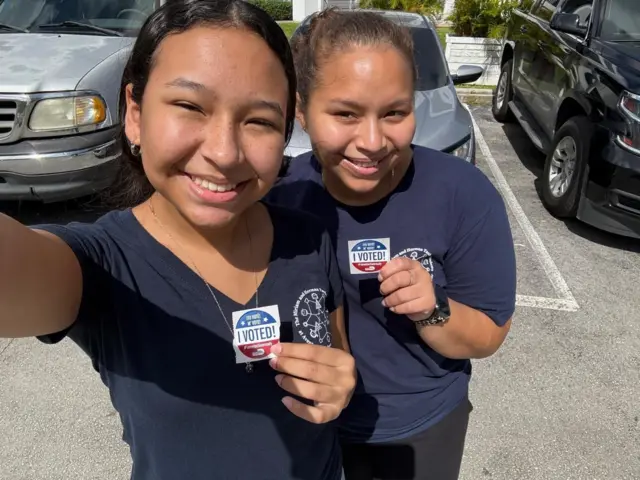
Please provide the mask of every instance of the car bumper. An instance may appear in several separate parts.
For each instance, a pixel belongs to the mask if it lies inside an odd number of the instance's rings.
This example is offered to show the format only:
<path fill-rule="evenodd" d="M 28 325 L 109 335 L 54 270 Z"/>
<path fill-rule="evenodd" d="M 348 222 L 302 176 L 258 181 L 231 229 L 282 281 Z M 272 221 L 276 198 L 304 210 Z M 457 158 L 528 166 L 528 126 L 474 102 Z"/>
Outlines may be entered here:
<path fill-rule="evenodd" d="M 79 197 L 97 192 L 109 186 L 113 180 L 116 169 L 116 160 L 120 154 L 119 144 L 116 137 L 118 129 L 113 128 L 105 130 L 76 136 L 47 139 L 27 140 L 8 145 L 0 145 L 0 200 L 37 200 L 47 202 L 60 201 Z"/>
<path fill-rule="evenodd" d="M 640 238 L 640 157 L 633 154 L 615 143 L 611 143 L 603 152 L 604 159 L 610 166 L 610 173 L 606 186 L 590 181 L 586 185 L 584 196 L 580 204 L 577 216 L 580 220 L 606 231 L 633 238 Z"/>

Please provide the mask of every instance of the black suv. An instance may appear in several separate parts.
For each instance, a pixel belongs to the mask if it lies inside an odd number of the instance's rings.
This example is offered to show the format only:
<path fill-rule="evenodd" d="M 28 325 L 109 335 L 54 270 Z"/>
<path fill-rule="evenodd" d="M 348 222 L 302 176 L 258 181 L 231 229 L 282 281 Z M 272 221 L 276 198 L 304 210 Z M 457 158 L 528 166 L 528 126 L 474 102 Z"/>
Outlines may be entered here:
<path fill-rule="evenodd" d="M 509 21 L 502 54 L 500 79 L 493 96 L 493 115 L 498 121 L 505 122 L 515 119 L 520 123 L 536 147 L 547 155 L 542 180 L 542 202 L 553 215 L 562 218 L 575 217 L 604 230 L 623 235 L 640 238 L 640 0 L 523 0 L 521 7 L 514 12 Z"/>

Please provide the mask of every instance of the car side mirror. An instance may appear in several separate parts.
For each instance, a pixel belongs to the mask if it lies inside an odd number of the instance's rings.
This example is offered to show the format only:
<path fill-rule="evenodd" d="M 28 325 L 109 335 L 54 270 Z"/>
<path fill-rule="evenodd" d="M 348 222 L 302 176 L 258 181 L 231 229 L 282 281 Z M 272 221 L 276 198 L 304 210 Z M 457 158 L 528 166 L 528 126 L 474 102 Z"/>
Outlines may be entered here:
<path fill-rule="evenodd" d="M 580 25 L 580 18 L 577 14 L 563 13 L 557 13 L 552 16 L 550 23 L 550 28 L 553 30 L 565 33 L 572 34 L 583 37 L 587 32 L 587 27 Z"/>
<path fill-rule="evenodd" d="M 464 84 L 469 83 L 476 81 L 481 77 L 484 72 L 484 68 L 480 66 L 476 65 L 461 65 L 458 69 L 456 73 L 451 75 L 454 85 Z"/>

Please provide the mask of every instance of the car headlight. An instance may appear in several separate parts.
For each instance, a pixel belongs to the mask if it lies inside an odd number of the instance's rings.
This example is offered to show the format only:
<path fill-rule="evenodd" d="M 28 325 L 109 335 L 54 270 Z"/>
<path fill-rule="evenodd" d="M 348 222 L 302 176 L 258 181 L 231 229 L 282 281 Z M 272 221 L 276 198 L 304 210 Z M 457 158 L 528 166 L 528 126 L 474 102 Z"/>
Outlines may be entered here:
<path fill-rule="evenodd" d="M 619 133 L 616 137 L 619 144 L 628 150 L 636 154 L 640 154 L 640 96 L 626 91 L 622 93 L 618 106 L 620 110 L 627 119 L 627 131 L 623 133 Z"/>
<path fill-rule="evenodd" d="M 97 96 L 79 96 L 75 97 L 64 97 L 44 99 L 39 101 L 35 106 L 31 114 L 29 122 L 29 128 L 33 131 L 44 131 L 63 130 L 85 126 L 96 125 L 105 121 L 106 117 L 106 106 L 103 100 Z"/>
<path fill-rule="evenodd" d="M 474 155 L 475 140 L 473 134 L 473 130 L 471 130 L 470 136 L 465 142 L 449 152 L 451 154 L 459 157 L 469 162 L 474 162 L 473 153 Z"/>

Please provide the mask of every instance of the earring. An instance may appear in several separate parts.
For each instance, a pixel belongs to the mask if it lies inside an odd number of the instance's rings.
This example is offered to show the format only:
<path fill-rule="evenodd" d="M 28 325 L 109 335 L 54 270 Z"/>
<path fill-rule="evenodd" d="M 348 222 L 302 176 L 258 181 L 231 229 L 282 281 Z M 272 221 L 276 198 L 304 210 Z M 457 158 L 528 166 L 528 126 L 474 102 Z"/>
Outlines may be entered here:
<path fill-rule="evenodd" d="M 132 143 L 130 144 L 130 148 L 132 155 L 136 156 L 136 157 L 140 155 L 140 146 Z"/>

